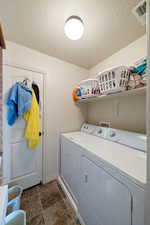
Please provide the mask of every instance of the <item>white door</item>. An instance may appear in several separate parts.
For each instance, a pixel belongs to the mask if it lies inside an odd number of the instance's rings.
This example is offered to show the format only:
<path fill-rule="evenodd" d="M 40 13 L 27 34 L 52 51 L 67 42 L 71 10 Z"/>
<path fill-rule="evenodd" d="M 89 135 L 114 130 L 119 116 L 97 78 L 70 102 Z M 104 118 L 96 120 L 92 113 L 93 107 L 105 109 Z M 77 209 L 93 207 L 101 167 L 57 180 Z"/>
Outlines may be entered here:
<path fill-rule="evenodd" d="M 26 141 L 24 137 L 25 122 L 23 118 L 19 118 L 11 128 L 7 123 L 7 111 L 8 109 L 6 105 L 6 101 L 8 92 L 14 83 L 19 81 L 23 82 L 22 81 L 27 78 L 34 82 L 39 86 L 40 94 L 41 123 L 42 123 L 43 115 L 43 75 L 40 73 L 21 68 L 17 68 L 9 66 L 5 66 L 4 83 L 4 95 L 5 99 L 4 100 L 5 104 L 4 109 L 4 144 L 3 142 L 4 149 L 4 169 L 8 171 L 3 174 L 8 174 L 9 169 L 9 182 L 15 184 L 19 184 L 26 188 L 30 187 L 39 183 L 42 181 L 42 135 L 41 137 L 41 141 L 35 149 L 29 149 Z M 5 156 L 7 154 L 7 159 Z"/>

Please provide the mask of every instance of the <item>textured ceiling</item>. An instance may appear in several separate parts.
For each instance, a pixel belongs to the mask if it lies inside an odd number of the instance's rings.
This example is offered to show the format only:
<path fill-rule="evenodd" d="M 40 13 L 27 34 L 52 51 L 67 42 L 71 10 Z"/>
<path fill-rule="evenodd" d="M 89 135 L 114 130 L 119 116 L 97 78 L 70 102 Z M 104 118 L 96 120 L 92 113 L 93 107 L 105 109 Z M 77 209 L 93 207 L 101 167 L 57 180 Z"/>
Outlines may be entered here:
<path fill-rule="evenodd" d="M 47 54 L 61 59 L 86 68 L 90 68 L 120 49 L 141 36 L 145 33 L 145 28 L 141 26 L 131 12 L 132 9 L 140 0 L 0 0 L 0 12 L 1 22 L 4 28 L 6 39 L 21 44 Z M 72 41 L 67 38 L 64 33 L 64 24 L 66 19 L 72 15 L 76 15 L 81 17 L 85 25 L 85 32 L 81 40 Z"/>

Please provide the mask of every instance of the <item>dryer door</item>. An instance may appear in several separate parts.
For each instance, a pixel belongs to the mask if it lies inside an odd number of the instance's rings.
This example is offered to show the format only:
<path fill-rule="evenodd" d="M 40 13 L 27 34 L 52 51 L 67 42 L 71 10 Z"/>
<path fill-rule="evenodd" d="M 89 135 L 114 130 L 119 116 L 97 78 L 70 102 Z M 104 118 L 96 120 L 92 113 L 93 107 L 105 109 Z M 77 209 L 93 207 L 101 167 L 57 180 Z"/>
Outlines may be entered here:
<path fill-rule="evenodd" d="M 104 170 L 83 156 L 81 161 L 82 173 L 81 189 L 80 196 L 79 205 L 80 213 L 86 225 L 131 225 L 131 195 L 128 189 Z"/>

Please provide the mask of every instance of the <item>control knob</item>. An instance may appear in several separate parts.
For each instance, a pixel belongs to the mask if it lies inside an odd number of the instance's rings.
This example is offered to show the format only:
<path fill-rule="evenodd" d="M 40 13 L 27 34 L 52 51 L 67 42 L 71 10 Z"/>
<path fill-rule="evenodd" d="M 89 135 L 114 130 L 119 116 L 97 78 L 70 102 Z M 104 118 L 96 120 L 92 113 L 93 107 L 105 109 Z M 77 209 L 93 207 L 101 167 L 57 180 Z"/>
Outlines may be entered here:
<path fill-rule="evenodd" d="M 100 131 L 99 129 L 97 133 L 100 134 L 102 133 L 102 129 L 100 129 Z"/>
<path fill-rule="evenodd" d="M 111 131 L 110 133 L 110 137 L 112 137 L 116 136 L 116 132 L 115 131 Z"/>

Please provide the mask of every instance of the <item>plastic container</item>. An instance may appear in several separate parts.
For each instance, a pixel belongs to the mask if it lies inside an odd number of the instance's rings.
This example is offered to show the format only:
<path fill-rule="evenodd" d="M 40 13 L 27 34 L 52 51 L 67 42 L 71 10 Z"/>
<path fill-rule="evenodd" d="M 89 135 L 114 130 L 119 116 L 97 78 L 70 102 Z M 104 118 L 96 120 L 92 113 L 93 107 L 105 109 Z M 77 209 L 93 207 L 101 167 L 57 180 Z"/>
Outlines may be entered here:
<path fill-rule="evenodd" d="M 19 210 L 20 208 L 20 201 L 23 190 L 24 189 L 20 186 L 16 186 L 18 185 L 14 186 L 8 189 L 8 201 L 7 214 L 8 214 L 16 210 Z"/>
<path fill-rule="evenodd" d="M 74 88 L 72 92 L 72 97 L 74 101 L 80 100 L 81 98 L 81 92 L 80 88 Z"/>
<path fill-rule="evenodd" d="M 96 79 L 86 79 L 88 80 L 84 80 L 79 83 L 79 85 L 81 92 L 81 98 L 84 98 L 93 97 L 100 94 L 100 88 L 99 90 L 98 80 Z"/>
<path fill-rule="evenodd" d="M 18 211 L 15 211 L 8 215 L 5 219 L 5 225 L 26 225 L 26 215 L 25 211 L 21 210 L 16 210 Z"/>
<path fill-rule="evenodd" d="M 123 66 L 119 66 L 121 67 L 116 67 L 99 73 L 96 77 L 97 78 L 100 90 L 100 92 L 104 94 L 108 94 L 122 91 L 126 90 L 128 85 L 129 75 L 130 77 L 130 72 L 128 68 L 129 67 Z"/>

